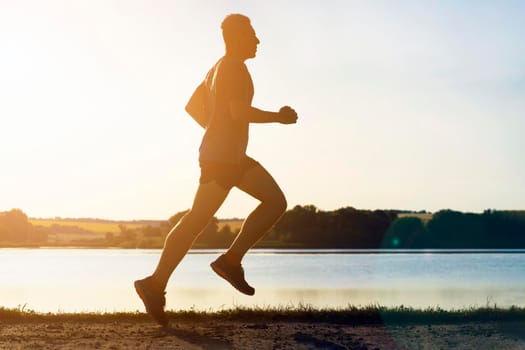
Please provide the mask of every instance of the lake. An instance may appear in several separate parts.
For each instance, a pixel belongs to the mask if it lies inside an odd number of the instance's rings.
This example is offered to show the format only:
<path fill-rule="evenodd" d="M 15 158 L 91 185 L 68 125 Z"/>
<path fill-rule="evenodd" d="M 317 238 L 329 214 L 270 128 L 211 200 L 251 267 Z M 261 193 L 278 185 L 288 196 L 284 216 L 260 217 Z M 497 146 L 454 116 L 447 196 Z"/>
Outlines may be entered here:
<path fill-rule="evenodd" d="M 172 276 L 167 291 L 167 309 L 219 310 L 239 306 L 296 306 L 300 304 L 332 308 L 376 304 L 387 306 L 440 307 L 446 309 L 496 305 L 502 307 L 514 305 L 525 307 L 525 250 L 451 252 L 447 251 L 421 251 L 417 253 L 404 251 L 304 250 L 252 250 L 243 262 L 248 282 L 256 288 L 256 294 L 252 297 L 242 295 L 213 273 L 208 265 L 222 252 L 218 250 L 192 250 Z M 71 312 L 94 311 L 103 312 L 144 310 L 134 290 L 133 281 L 150 273 L 155 268 L 160 250 L 84 249 L 0 249 L 0 306 L 10 308 L 23 307 L 42 312 Z"/>

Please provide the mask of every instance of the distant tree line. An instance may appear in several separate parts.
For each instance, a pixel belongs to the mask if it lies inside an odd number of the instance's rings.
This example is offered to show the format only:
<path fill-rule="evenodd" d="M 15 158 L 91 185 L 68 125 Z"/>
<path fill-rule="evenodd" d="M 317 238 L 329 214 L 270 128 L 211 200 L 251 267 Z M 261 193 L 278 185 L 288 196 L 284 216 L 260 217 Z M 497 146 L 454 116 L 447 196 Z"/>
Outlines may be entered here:
<path fill-rule="evenodd" d="M 0 245 L 4 246 L 17 245 L 38 245 L 47 242 L 47 232 L 33 226 L 30 222 L 26 214 L 21 209 L 13 209 L 9 211 L 0 212 Z"/>
<path fill-rule="evenodd" d="M 379 248 L 392 249 L 470 249 L 525 248 L 525 211 L 497 211 L 487 210 L 481 214 L 465 213 L 449 210 L 443 210 L 434 214 L 430 220 L 425 221 L 418 217 L 411 217 L 410 214 L 424 214 L 424 211 L 415 213 L 399 210 L 361 210 L 350 207 L 341 208 L 333 211 L 323 211 L 312 205 L 305 205 L 288 210 L 274 227 L 256 246 L 262 248 L 318 248 L 375 249 Z M 108 234 L 106 241 L 102 244 L 129 248 L 137 247 L 144 248 L 161 248 L 168 231 L 187 213 L 187 210 L 175 214 L 166 221 L 156 226 L 147 225 L 132 230 L 121 225 L 119 234 Z M 237 235 L 239 229 L 233 230 L 227 225 L 219 225 L 219 220 L 213 217 L 195 243 L 195 248 L 227 248 Z M 399 217 L 400 213 L 408 216 Z"/>
<path fill-rule="evenodd" d="M 501 249 L 525 248 L 525 211 L 500 211 L 488 210 L 480 214 L 466 213 L 449 210 L 441 210 L 425 220 L 411 214 L 422 214 L 426 212 L 410 213 L 398 210 L 363 210 L 347 207 L 331 211 L 320 210 L 312 205 L 304 205 L 288 210 L 272 229 L 256 246 L 262 248 L 287 248 L 394 249 Z M 149 224 L 131 229 L 122 224 L 118 233 L 107 233 L 104 238 L 76 241 L 76 245 L 85 246 L 136 248 L 160 248 L 170 230 L 188 211 L 183 211 L 156 225 Z M 26 215 L 18 208 L 7 212 L 0 212 L 0 245 L 46 245 L 48 234 L 54 229 L 65 232 L 65 227 L 54 227 L 42 228 L 31 225 Z M 195 243 L 194 248 L 225 248 L 229 246 L 239 231 L 227 225 L 220 225 L 220 221 L 213 217 Z M 85 233 L 85 229 L 73 227 L 74 231 Z"/>
<path fill-rule="evenodd" d="M 451 249 L 510 249 L 525 248 L 525 211 L 501 211 L 487 210 L 480 214 L 466 213 L 450 210 L 443 210 L 434 214 L 431 220 L 425 224 L 422 220 L 416 217 L 405 217 L 397 219 L 388 230 L 381 245 L 382 248 Z"/>
<path fill-rule="evenodd" d="M 305 206 L 296 206 L 284 214 L 267 238 L 284 243 L 285 245 L 309 248 L 354 248 L 358 249 L 379 247 L 385 234 L 392 223 L 397 217 L 397 212 L 378 210 L 373 211 L 355 209 L 351 207 L 342 208 L 332 211 L 322 211 L 312 205 Z"/>
<path fill-rule="evenodd" d="M 287 245 L 311 248 L 386 249 L 508 249 L 525 248 L 525 211 L 503 211 L 487 210 L 480 214 L 466 213 L 450 210 L 442 210 L 436 213 L 428 220 L 423 220 L 419 217 L 410 215 L 427 213 L 425 212 L 412 213 L 396 210 L 360 210 L 349 207 L 331 211 L 322 211 L 310 205 L 308 206 L 298 206 L 286 212 L 269 236 Z M 401 212 L 406 215 L 400 217 Z"/>

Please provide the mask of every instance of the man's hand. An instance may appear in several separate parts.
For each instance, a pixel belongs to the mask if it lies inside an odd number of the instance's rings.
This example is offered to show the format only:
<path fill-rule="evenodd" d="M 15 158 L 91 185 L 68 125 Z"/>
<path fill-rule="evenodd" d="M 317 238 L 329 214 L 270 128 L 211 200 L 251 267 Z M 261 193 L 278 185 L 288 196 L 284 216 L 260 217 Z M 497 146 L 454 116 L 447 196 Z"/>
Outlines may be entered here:
<path fill-rule="evenodd" d="M 278 119 L 277 121 L 283 124 L 293 124 L 297 122 L 297 118 L 298 118 L 296 111 L 292 108 L 288 106 L 284 106 L 279 110 L 278 115 Z"/>

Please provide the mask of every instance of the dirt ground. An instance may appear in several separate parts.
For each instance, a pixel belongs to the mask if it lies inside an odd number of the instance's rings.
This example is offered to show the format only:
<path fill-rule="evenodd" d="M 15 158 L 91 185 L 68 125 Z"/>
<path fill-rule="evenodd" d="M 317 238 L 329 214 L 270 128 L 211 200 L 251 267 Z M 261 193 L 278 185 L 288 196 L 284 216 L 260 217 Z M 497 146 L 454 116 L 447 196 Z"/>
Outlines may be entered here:
<path fill-rule="evenodd" d="M 445 324 L 385 325 L 356 326 L 339 324 L 302 322 L 252 322 L 209 320 L 191 321 L 187 320 L 172 324 L 169 328 L 163 329 L 148 321 L 140 321 L 108 322 L 103 320 L 77 321 L 4 321 L 0 320 L 0 349 L 189 349 L 244 349 L 331 349 L 336 350 L 349 349 L 354 350 L 399 349 L 525 349 L 525 321 L 518 322 Z"/>

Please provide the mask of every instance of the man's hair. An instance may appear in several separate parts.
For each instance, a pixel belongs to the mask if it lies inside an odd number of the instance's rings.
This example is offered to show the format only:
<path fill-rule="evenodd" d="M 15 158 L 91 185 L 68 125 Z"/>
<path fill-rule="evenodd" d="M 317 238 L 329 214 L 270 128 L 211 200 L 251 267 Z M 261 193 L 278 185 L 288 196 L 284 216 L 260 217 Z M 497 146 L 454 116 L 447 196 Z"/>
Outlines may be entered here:
<path fill-rule="evenodd" d="M 251 25 L 250 20 L 247 16 L 240 14 L 231 14 L 226 16 L 221 25 L 222 32 L 223 38 L 226 44 L 227 45 L 235 41 L 241 31 L 247 26 Z"/>

